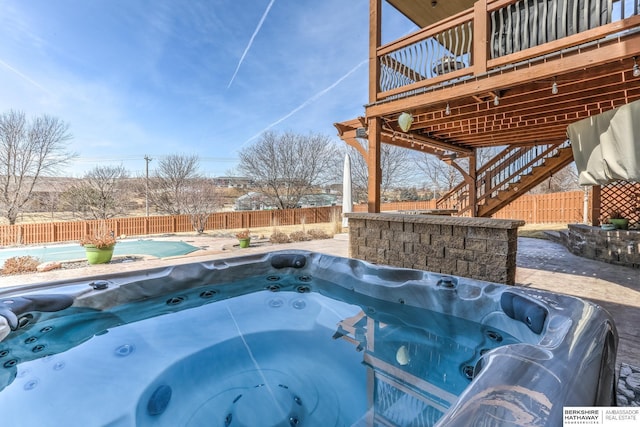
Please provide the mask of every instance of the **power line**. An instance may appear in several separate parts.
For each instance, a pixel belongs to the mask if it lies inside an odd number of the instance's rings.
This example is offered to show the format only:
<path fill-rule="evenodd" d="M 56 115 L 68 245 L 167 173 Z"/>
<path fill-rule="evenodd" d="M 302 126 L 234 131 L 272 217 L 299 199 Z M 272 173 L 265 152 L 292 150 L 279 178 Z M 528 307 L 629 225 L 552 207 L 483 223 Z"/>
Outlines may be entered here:
<path fill-rule="evenodd" d="M 134 161 L 139 160 L 140 156 L 138 155 L 136 156 L 120 156 L 98 157 L 77 157 L 72 160 L 75 162 L 106 162 L 129 161 Z M 240 159 L 237 158 L 225 157 L 202 157 L 198 156 L 198 161 L 209 162 L 236 162 Z M 170 155 L 155 155 L 152 157 L 161 159 L 167 157 Z"/>

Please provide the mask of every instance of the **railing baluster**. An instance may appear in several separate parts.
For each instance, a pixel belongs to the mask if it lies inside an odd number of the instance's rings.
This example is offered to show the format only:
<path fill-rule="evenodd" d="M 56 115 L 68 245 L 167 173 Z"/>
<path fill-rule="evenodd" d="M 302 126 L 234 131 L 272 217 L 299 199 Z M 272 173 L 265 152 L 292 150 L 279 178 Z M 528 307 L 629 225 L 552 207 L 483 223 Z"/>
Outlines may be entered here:
<path fill-rule="evenodd" d="M 420 64 L 418 67 L 419 71 L 420 69 L 420 73 L 425 79 L 429 78 L 429 74 L 427 72 L 427 67 L 425 57 L 426 59 L 427 53 L 426 51 L 425 53 L 426 47 L 426 43 L 421 43 L 420 42 L 419 47 L 420 52 L 418 56 L 420 59 Z"/>
<path fill-rule="evenodd" d="M 507 36 L 509 33 L 507 26 L 508 16 L 508 11 L 509 7 L 500 10 L 500 18 L 499 39 L 500 43 L 499 44 L 500 49 L 499 52 L 499 56 L 505 55 L 509 52 L 508 47 L 509 39 Z"/>
<path fill-rule="evenodd" d="M 467 52 L 467 58 L 470 57 L 469 51 L 470 53 L 472 50 L 473 44 L 473 40 L 471 36 L 473 33 L 473 22 L 469 21 L 467 25 L 467 32 L 463 31 L 463 34 L 467 35 L 466 47 L 465 51 Z M 467 66 L 471 65 L 469 60 L 466 63 Z"/>
<path fill-rule="evenodd" d="M 458 51 L 459 45 L 459 37 L 457 31 L 455 31 L 454 34 L 454 39 L 453 43 L 454 49 L 454 55 L 457 59 L 459 50 Z M 459 63 L 457 62 L 460 62 L 456 60 L 457 61 L 454 61 L 455 68 L 457 71 Z"/>
<path fill-rule="evenodd" d="M 496 46 L 498 42 L 499 38 L 498 34 L 495 30 L 497 28 L 497 19 L 496 17 L 499 12 L 494 10 L 490 15 L 491 23 L 491 28 L 495 29 L 490 32 L 490 56 L 492 59 L 496 57 Z"/>
<path fill-rule="evenodd" d="M 530 18 L 530 12 L 529 14 L 530 9 L 525 2 L 524 9 L 524 25 L 523 40 L 522 44 L 524 49 L 526 49 L 533 46 L 533 44 L 530 40 L 530 38 L 535 37 L 535 28 L 536 24 L 535 20 Z M 535 9 L 535 0 L 533 6 Z"/>

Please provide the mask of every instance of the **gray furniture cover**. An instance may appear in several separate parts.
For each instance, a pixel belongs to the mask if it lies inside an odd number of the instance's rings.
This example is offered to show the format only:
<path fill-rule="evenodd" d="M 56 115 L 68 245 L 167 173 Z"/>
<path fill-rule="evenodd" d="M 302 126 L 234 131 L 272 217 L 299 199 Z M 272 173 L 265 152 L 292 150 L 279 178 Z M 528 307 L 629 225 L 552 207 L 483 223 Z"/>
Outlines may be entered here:
<path fill-rule="evenodd" d="M 568 126 L 568 136 L 571 141 L 574 158 L 579 174 L 579 185 L 598 185 L 605 184 L 618 180 L 640 182 L 640 101 L 636 101 L 603 113 L 584 119 Z"/>

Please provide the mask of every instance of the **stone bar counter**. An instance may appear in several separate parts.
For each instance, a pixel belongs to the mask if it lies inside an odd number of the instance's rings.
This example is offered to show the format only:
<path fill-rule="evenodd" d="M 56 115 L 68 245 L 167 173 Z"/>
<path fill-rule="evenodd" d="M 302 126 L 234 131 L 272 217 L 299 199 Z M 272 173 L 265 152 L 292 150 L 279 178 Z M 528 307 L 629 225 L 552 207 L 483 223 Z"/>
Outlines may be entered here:
<path fill-rule="evenodd" d="M 349 257 L 374 263 L 409 268 L 425 270 L 433 272 L 513 285 L 515 281 L 517 242 L 517 229 L 526 223 L 521 220 L 505 220 L 484 218 L 450 217 L 439 215 L 415 215 L 396 213 L 346 213 L 349 225 Z"/>

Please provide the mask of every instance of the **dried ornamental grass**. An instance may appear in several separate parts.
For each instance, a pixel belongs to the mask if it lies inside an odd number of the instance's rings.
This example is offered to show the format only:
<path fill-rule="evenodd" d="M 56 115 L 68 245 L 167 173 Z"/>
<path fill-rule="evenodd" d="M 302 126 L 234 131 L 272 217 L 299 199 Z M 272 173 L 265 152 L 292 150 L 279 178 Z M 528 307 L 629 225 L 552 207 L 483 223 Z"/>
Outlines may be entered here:
<path fill-rule="evenodd" d="M 112 230 L 107 230 L 104 226 L 100 226 L 94 233 L 85 235 L 80 241 L 80 246 L 92 245 L 99 249 L 109 248 L 116 244 L 116 239 L 115 234 Z"/>
<path fill-rule="evenodd" d="M 39 264 L 39 260 L 32 256 L 22 256 L 20 257 L 12 257 L 7 259 L 4 264 L 2 269 L 2 273 L 6 275 L 33 272 L 37 271 L 37 267 Z"/>
<path fill-rule="evenodd" d="M 328 239 L 332 237 L 328 233 L 321 229 L 310 229 L 307 233 L 311 238 L 315 240 L 324 239 Z"/>
<path fill-rule="evenodd" d="M 236 232 L 236 237 L 239 239 L 246 239 L 250 238 L 250 230 L 246 229 L 241 231 L 240 230 L 237 234 Z"/>
<path fill-rule="evenodd" d="M 289 236 L 291 241 L 297 242 L 304 241 L 308 241 L 312 240 L 311 236 L 307 233 L 304 231 L 295 231 L 289 234 Z"/>
<path fill-rule="evenodd" d="M 271 243 L 281 244 L 282 243 L 289 243 L 292 241 L 291 240 L 287 234 L 282 232 L 278 230 L 274 230 L 271 235 L 269 239 Z"/>

